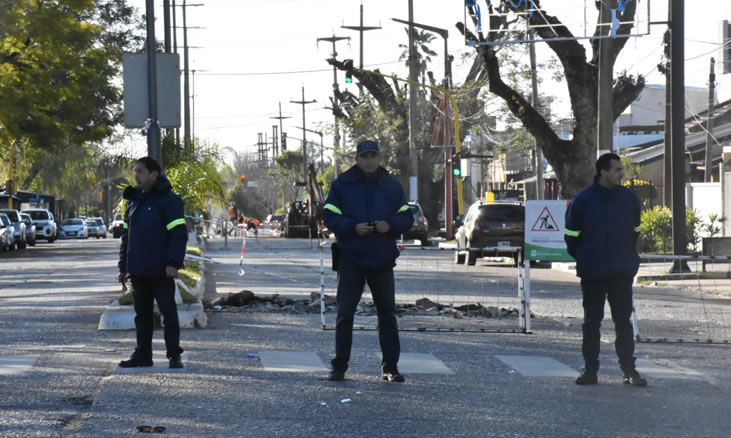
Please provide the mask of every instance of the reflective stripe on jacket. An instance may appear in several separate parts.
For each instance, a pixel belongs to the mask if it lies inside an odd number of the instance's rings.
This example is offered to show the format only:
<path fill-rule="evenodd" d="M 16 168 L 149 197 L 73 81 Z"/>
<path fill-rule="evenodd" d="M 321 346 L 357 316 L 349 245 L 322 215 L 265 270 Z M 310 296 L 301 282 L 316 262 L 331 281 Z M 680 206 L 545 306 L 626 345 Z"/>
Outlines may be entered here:
<path fill-rule="evenodd" d="M 577 260 L 577 276 L 584 278 L 607 278 L 618 274 L 634 276 L 639 269 L 639 257 L 636 247 L 640 229 L 641 210 L 639 201 L 635 194 L 627 187 L 619 186 L 610 189 L 600 186 L 596 176 L 593 184 L 581 191 L 570 204 L 567 210 L 564 236 L 569 254 Z"/>
<path fill-rule="evenodd" d="M 368 179 L 356 165 L 342 174 L 333 182 L 324 209 L 324 222 L 328 229 L 334 232 L 343 257 L 356 264 L 377 269 L 392 268 L 399 253 L 395 240 L 413 225 L 413 216 L 405 199 L 402 187 L 385 169 L 379 168 L 374 179 Z M 367 236 L 358 236 L 355 230 L 356 224 L 373 222 L 381 220 L 387 221 L 392 229 L 386 234 L 373 233 Z"/>

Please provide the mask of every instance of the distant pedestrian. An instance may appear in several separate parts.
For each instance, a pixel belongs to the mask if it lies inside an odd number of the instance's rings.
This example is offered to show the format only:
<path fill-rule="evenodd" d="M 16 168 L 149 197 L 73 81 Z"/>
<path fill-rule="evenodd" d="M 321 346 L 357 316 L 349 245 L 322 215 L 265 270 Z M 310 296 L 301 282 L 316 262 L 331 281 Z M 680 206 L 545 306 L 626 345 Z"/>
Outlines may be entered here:
<path fill-rule="evenodd" d="M 122 368 L 152 366 L 152 341 L 154 325 L 154 301 L 156 300 L 164 321 L 164 336 L 170 368 L 183 368 L 181 354 L 183 350 L 179 345 L 180 332 L 175 295 L 174 279 L 183 266 L 187 237 L 182 200 L 172 192 L 172 187 L 168 179 L 163 175 L 159 164 L 152 157 L 144 157 L 136 161 L 134 172 L 137 188 L 128 186 L 123 195 L 127 202 L 119 258 L 120 282 L 129 275 L 133 289 L 137 343 L 135 350 L 129 359 L 119 363 Z"/>
<path fill-rule="evenodd" d="M 577 274 L 581 279 L 584 312 L 582 350 L 585 367 L 575 383 L 581 385 L 594 384 L 598 382 L 600 343 L 600 328 L 604 315 L 605 299 L 609 302 L 616 333 L 615 347 L 623 377 L 623 383 L 638 386 L 647 386 L 647 381 L 639 375 L 635 366 L 633 330 L 631 319 L 633 308 L 633 297 L 632 284 L 639 267 L 639 256 L 636 249 L 640 228 L 640 202 L 631 190 L 621 185 L 625 173 L 620 157 L 615 154 L 609 153 L 603 155 L 596 161 L 594 183 L 580 192 L 570 204 L 566 214 L 565 237 L 569 254 L 576 259 Z"/>
<path fill-rule="evenodd" d="M 395 309 L 395 297 L 393 268 L 399 252 L 395 242 L 399 235 L 411 228 L 413 219 L 400 184 L 380 165 L 381 157 L 378 144 L 371 140 L 364 140 L 357 145 L 356 165 L 338 177 L 333 183 L 324 208 L 324 221 L 328 229 L 335 233 L 340 254 L 338 269 L 336 339 L 336 354 L 331 363 L 332 367 L 328 379 L 334 381 L 344 380 L 350 358 L 354 316 L 366 282 L 369 286 L 377 310 L 379 337 L 382 354 L 382 379 L 392 382 L 404 382 L 404 378 L 399 372 L 397 366 L 400 354 L 400 344 Z"/>

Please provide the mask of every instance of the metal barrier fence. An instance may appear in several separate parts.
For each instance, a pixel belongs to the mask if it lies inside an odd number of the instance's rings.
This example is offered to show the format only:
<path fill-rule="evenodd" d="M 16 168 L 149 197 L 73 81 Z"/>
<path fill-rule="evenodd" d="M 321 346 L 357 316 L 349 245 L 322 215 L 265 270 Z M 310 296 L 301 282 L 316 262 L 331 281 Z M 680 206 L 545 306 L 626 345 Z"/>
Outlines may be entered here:
<path fill-rule="evenodd" d="M 634 296 L 636 313 L 635 336 L 639 342 L 654 342 L 728 344 L 731 336 L 731 257 L 721 256 L 691 256 L 655 255 L 642 254 L 640 269 L 635 280 Z M 674 266 L 683 268 L 687 272 L 669 273 Z"/>
<path fill-rule="evenodd" d="M 518 247 L 456 248 L 448 249 L 443 248 L 402 246 L 401 254 L 394 269 L 397 311 L 399 318 L 399 329 L 403 331 L 499 332 L 530 333 L 530 297 L 524 294 L 524 281 L 522 261 L 515 263 L 496 260 L 480 262 L 478 267 L 455 263 L 456 253 L 470 251 L 481 251 L 488 257 L 491 252 L 510 253 L 519 259 L 522 248 Z M 334 303 L 337 290 L 337 275 L 332 270 L 331 242 L 324 242 L 319 245 L 320 261 L 320 305 L 321 325 L 323 329 L 333 329 L 335 325 Z M 369 330 L 377 328 L 377 317 L 367 285 L 356 316 L 354 330 Z"/>

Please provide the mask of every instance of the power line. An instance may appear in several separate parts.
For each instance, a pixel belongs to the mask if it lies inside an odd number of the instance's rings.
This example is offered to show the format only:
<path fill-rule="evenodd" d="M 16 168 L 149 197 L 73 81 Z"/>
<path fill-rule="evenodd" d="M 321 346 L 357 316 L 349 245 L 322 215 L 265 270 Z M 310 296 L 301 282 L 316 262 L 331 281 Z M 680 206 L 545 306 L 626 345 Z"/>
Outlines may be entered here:
<path fill-rule="evenodd" d="M 199 75 L 212 76 L 256 76 L 279 75 L 295 74 L 312 73 L 329 72 L 332 70 L 328 68 L 328 69 L 303 70 L 295 71 L 286 71 L 264 72 L 252 72 L 230 73 L 202 73 Z M 367 65 L 366 67 L 382 66 L 383 65 L 400 64 L 402 61 L 392 61 L 394 62 L 389 62 L 373 64 Z"/>

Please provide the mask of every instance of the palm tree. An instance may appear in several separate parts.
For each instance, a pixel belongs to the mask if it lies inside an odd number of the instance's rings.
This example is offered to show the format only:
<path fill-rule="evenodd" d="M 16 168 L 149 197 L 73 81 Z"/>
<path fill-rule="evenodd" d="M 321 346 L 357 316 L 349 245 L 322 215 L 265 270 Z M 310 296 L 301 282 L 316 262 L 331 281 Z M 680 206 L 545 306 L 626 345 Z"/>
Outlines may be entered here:
<path fill-rule="evenodd" d="M 418 75 L 421 79 L 421 83 L 425 83 L 427 67 L 431 61 L 431 57 L 437 55 L 437 53 L 429 48 L 429 44 L 437 37 L 432 33 L 427 31 L 414 28 L 414 43 L 416 47 L 416 58 Z M 404 49 L 398 61 L 405 61 L 406 68 L 409 68 L 409 49 L 408 44 L 399 44 L 399 48 Z M 408 36 L 409 29 L 406 26 L 405 30 Z"/>

